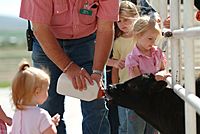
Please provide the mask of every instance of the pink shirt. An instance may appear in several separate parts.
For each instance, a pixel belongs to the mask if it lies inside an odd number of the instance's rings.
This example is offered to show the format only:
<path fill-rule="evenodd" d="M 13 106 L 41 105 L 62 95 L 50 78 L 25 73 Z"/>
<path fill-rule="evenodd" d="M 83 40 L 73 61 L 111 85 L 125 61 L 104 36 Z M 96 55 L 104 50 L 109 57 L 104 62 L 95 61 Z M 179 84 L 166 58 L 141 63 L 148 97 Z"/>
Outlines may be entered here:
<path fill-rule="evenodd" d="M 68 39 L 79 38 L 87 36 L 96 31 L 97 21 L 97 17 L 104 20 L 114 21 L 118 21 L 119 0 L 22 0 L 21 2 L 20 17 L 26 19 L 33 21 L 31 22 L 36 22 L 50 25 L 51 29 L 54 34 L 56 38 L 64 39 Z M 85 9 L 91 13 L 90 15 L 85 14 L 81 14 L 80 11 L 81 9 Z"/>
<path fill-rule="evenodd" d="M 16 110 L 16 112 L 14 114 L 12 122 L 11 133 L 9 134 L 41 134 L 48 128 L 53 124 L 51 117 L 47 111 L 41 108 L 34 106 L 28 106 L 27 105 L 26 110 Z"/>
<path fill-rule="evenodd" d="M 4 121 L 0 119 L 0 134 L 7 134 L 7 127 Z"/>
<path fill-rule="evenodd" d="M 140 52 L 140 51 L 136 46 L 132 51 L 132 52 L 128 54 L 125 61 L 125 66 L 129 69 L 129 75 L 131 71 L 134 66 L 138 66 L 142 74 L 148 74 L 152 73 L 154 74 L 161 70 L 161 65 L 162 61 L 165 65 L 166 61 L 166 58 L 164 54 L 161 49 L 156 46 L 154 46 L 151 50 L 151 57 L 147 56 Z"/>

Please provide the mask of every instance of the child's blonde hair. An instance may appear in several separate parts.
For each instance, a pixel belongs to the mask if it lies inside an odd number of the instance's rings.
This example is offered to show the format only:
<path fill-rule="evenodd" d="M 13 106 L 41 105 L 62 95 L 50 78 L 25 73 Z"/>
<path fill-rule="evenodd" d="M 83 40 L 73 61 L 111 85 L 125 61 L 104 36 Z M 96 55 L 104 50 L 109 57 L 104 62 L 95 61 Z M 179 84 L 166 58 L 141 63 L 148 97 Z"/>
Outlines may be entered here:
<path fill-rule="evenodd" d="M 153 30 L 153 31 L 158 33 L 158 35 L 161 35 L 161 30 L 158 23 L 154 20 L 156 19 L 153 19 L 148 16 L 142 16 L 144 17 L 140 17 L 135 21 L 133 30 L 135 35 L 143 34 L 145 32 L 150 29 Z"/>
<path fill-rule="evenodd" d="M 140 16 L 139 15 L 137 8 L 135 4 L 129 1 L 125 0 L 120 2 L 119 17 L 128 19 L 132 19 Z M 118 28 L 117 24 L 115 22 L 115 39 L 122 35 L 122 31 Z"/>
<path fill-rule="evenodd" d="M 130 18 L 130 19 L 135 17 L 136 15 L 138 18 L 139 14 L 137 8 L 135 4 L 129 1 L 125 0 L 126 1 L 121 1 L 120 5 L 119 16 L 122 17 L 126 18 Z"/>
<path fill-rule="evenodd" d="M 25 109 L 24 105 L 30 102 L 34 94 L 36 89 L 38 88 L 42 89 L 42 85 L 47 82 L 49 83 L 50 82 L 50 78 L 48 74 L 44 71 L 42 69 L 34 68 L 36 67 L 31 67 L 28 62 L 24 60 L 25 61 L 22 61 L 19 67 L 19 69 L 12 82 L 12 99 L 14 104 L 17 109 L 21 110 Z"/>

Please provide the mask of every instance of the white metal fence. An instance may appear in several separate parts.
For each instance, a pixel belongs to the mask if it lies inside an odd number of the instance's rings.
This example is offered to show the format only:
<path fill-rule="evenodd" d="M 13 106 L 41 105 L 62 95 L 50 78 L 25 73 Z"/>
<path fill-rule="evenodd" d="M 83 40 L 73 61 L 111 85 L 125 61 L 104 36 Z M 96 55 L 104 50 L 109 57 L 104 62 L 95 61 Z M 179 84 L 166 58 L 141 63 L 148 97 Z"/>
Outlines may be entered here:
<path fill-rule="evenodd" d="M 170 14 L 171 21 L 170 28 L 172 31 L 173 35 L 170 39 L 170 52 L 171 50 L 170 56 L 172 72 L 172 79 L 171 83 L 175 93 L 181 98 L 185 101 L 185 126 L 186 126 L 185 130 L 186 134 L 196 134 L 196 111 L 200 116 L 200 98 L 195 95 L 195 62 L 194 55 L 195 51 L 194 50 L 194 39 L 200 37 L 200 25 L 194 23 L 195 15 L 194 0 L 184 0 L 182 5 L 180 4 L 181 0 L 170 0 L 170 6 L 167 5 L 167 0 L 151 0 L 150 2 L 159 12 L 162 18 L 166 18 Z M 180 84 L 184 77 L 185 89 Z M 183 41 L 183 45 L 181 45 L 180 40 L 181 38 Z M 183 67 L 185 72 L 183 73 L 182 69 Z M 182 60 L 183 56 L 185 58 Z M 183 50 L 183 53 L 180 51 Z"/>

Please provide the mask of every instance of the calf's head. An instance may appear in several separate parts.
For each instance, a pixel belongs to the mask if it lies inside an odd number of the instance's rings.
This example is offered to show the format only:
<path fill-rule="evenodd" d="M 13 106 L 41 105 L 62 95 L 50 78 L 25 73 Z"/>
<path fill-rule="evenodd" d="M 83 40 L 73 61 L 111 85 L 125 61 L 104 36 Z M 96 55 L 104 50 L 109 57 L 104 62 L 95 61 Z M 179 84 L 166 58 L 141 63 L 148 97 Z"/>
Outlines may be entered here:
<path fill-rule="evenodd" d="M 140 111 L 144 110 L 145 109 L 147 110 L 150 105 L 150 101 L 149 100 L 156 94 L 161 92 L 166 89 L 167 83 L 164 81 L 156 81 L 154 75 L 150 74 L 152 75 L 142 75 L 131 79 L 123 83 L 113 85 L 109 85 L 108 89 L 106 90 L 106 94 L 112 98 L 117 104 L 131 109 L 136 109 Z"/>
<path fill-rule="evenodd" d="M 145 74 L 131 79 L 123 83 L 113 85 L 109 85 L 109 86 L 106 92 L 111 96 L 118 97 L 114 95 L 123 94 L 129 94 L 130 96 L 135 95 L 142 95 L 147 94 L 145 95 L 150 95 L 157 92 L 160 92 L 166 88 L 167 84 L 165 81 L 157 81 L 156 82 L 155 77 L 153 74 L 147 75 Z"/>

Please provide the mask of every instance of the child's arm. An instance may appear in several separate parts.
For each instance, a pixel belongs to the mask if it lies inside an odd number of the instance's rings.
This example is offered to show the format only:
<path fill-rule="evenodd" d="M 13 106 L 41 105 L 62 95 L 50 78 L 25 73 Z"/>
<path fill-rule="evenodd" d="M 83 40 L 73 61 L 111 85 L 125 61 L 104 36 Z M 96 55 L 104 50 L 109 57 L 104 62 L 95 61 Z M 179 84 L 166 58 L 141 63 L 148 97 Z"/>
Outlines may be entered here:
<path fill-rule="evenodd" d="M 58 113 L 52 117 L 52 119 L 53 123 L 57 126 L 59 124 L 60 120 L 60 115 Z"/>
<path fill-rule="evenodd" d="M 42 134 L 57 134 L 57 130 L 55 125 L 53 123 L 50 127 L 45 130 Z"/>
<path fill-rule="evenodd" d="M 12 119 L 6 115 L 2 108 L 1 107 L 0 105 L 0 119 L 4 121 L 7 125 L 11 126 L 12 122 Z"/>
<path fill-rule="evenodd" d="M 113 59 L 108 59 L 107 65 L 110 66 L 120 69 L 123 69 L 125 66 L 125 60 L 119 59 L 121 60 Z"/>
<path fill-rule="evenodd" d="M 53 116 L 52 119 L 53 124 L 42 133 L 43 134 L 57 134 L 57 130 L 56 127 L 59 123 L 60 119 L 60 116 L 61 115 L 57 114 Z"/>
<path fill-rule="evenodd" d="M 109 58 L 108 59 L 106 65 L 108 66 L 112 66 L 113 64 L 113 59 Z"/>
<path fill-rule="evenodd" d="M 166 28 L 170 29 L 170 16 L 168 16 L 163 22 L 163 26 Z"/>
<path fill-rule="evenodd" d="M 120 83 L 119 82 L 119 74 L 118 76 L 119 69 L 118 69 L 114 67 L 112 69 L 112 76 L 111 74 L 112 80 L 112 84 Z"/>
<path fill-rule="evenodd" d="M 166 62 L 165 64 L 163 60 L 161 63 L 161 68 L 160 69 L 161 71 L 166 69 Z"/>
<path fill-rule="evenodd" d="M 131 77 L 132 79 L 132 77 L 136 77 L 141 75 L 141 72 L 138 66 L 134 66 L 130 71 L 129 73 Z"/>
<path fill-rule="evenodd" d="M 170 73 L 166 71 L 164 62 L 162 62 L 161 65 L 161 70 L 155 74 L 155 79 L 158 81 L 162 80 L 166 80 L 167 76 L 168 77 L 172 75 Z"/>

